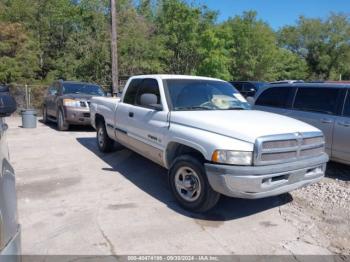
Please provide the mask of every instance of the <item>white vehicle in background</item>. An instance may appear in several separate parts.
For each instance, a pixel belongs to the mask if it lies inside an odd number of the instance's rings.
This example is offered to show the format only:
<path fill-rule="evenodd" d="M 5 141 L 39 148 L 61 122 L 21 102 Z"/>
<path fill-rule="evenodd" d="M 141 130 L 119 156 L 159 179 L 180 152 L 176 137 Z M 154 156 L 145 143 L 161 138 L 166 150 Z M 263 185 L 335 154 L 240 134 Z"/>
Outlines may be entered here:
<path fill-rule="evenodd" d="M 215 206 L 221 194 L 233 197 L 246 198 L 261 198 L 281 194 L 318 181 L 324 176 L 328 156 L 324 151 L 324 139 L 321 131 L 303 122 L 275 114 L 260 111 L 250 110 L 250 105 L 231 84 L 222 80 L 202 77 L 171 75 L 146 75 L 131 77 L 125 87 L 120 101 L 112 98 L 92 98 L 90 107 L 92 124 L 97 130 L 97 141 L 99 149 L 104 152 L 111 150 L 115 141 L 168 169 L 169 173 L 169 182 L 172 192 L 180 205 L 191 211 L 204 212 Z"/>

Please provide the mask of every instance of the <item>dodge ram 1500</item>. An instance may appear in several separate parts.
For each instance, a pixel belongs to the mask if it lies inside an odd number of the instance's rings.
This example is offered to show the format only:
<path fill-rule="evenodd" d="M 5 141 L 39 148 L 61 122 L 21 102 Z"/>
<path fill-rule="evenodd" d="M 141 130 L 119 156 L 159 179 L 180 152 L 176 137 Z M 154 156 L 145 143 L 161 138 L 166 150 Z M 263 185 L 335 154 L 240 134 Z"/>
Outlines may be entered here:
<path fill-rule="evenodd" d="M 97 131 L 97 143 L 100 150 L 104 152 L 112 150 L 115 141 L 168 169 L 169 185 L 174 196 L 183 208 L 197 212 L 204 212 L 215 206 L 221 194 L 233 197 L 254 199 L 277 195 L 317 182 L 323 177 L 328 157 L 324 150 L 324 138 L 321 131 L 310 125 L 288 117 L 260 111 L 252 110 L 247 102 L 232 85 L 227 82 L 212 78 L 174 75 L 146 75 L 132 77 L 128 80 L 120 99 L 99 97 L 91 99 L 91 122 Z"/>

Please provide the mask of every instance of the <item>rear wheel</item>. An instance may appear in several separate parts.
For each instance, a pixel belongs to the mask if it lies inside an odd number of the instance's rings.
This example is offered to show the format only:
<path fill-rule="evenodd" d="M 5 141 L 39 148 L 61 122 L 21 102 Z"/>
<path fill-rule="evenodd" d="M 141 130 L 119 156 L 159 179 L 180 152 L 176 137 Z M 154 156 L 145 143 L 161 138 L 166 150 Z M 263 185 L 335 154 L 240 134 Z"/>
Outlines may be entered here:
<path fill-rule="evenodd" d="M 203 164 L 195 157 L 188 155 L 177 157 L 169 171 L 169 181 L 172 192 L 179 204 L 184 208 L 190 211 L 199 212 L 205 212 L 213 208 L 217 203 L 220 197 L 220 194 L 212 189 L 208 181 Z"/>
<path fill-rule="evenodd" d="M 113 150 L 114 146 L 114 140 L 113 140 L 108 136 L 106 128 L 104 122 L 100 122 L 97 126 L 97 135 L 96 140 L 97 138 L 97 143 L 98 147 L 101 152 L 110 152 Z"/>
<path fill-rule="evenodd" d="M 67 131 L 69 128 L 69 124 L 65 121 L 63 113 L 64 112 L 60 109 L 58 112 L 57 122 L 57 126 L 58 130 L 63 131 Z"/>

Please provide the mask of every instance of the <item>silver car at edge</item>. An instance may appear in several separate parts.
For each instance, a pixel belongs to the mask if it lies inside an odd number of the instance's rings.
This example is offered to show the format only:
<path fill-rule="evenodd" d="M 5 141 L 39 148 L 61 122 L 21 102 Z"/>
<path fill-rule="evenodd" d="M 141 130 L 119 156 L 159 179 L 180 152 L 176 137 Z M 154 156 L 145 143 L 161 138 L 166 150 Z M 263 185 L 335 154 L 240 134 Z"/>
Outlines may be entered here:
<path fill-rule="evenodd" d="M 0 262 L 5 262 L 20 261 L 20 256 L 18 256 L 21 252 L 21 232 L 17 217 L 17 200 L 16 196 L 15 173 L 9 161 L 9 154 L 6 136 L 8 126 L 5 121 L 5 117 L 11 115 L 16 109 L 16 104 L 14 99 L 9 95 L 8 88 L 0 87 L 0 159 L 1 157 L 0 166 L 0 222 Z"/>
<path fill-rule="evenodd" d="M 326 142 L 326 150 L 331 160 L 350 165 L 350 84 L 310 83 L 294 83 L 292 84 L 277 84 L 266 86 L 257 92 L 254 99 L 254 108 L 260 110 L 276 113 L 295 118 L 310 124 L 322 130 L 324 134 Z"/>

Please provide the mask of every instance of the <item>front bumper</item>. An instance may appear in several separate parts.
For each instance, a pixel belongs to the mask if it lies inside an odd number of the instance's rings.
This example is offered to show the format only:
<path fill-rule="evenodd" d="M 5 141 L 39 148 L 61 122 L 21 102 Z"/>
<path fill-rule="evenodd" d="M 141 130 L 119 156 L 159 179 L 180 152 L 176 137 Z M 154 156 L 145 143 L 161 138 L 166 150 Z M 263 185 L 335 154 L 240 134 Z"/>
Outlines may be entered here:
<path fill-rule="evenodd" d="M 17 231 L 15 235 L 7 244 L 4 248 L 4 249 L 0 251 L 0 262 L 6 261 L 7 262 L 16 262 L 20 261 L 21 249 L 21 228 L 19 225 Z"/>
<path fill-rule="evenodd" d="M 84 108 L 78 107 L 66 107 L 68 106 L 64 107 L 65 118 L 66 122 L 70 124 L 83 125 L 89 125 L 91 124 L 90 119 L 90 111 L 88 107 Z"/>
<path fill-rule="evenodd" d="M 317 182 L 323 178 L 325 173 L 326 165 L 328 158 L 327 154 L 323 154 L 318 157 L 303 160 L 295 162 L 264 166 L 231 166 L 211 164 L 207 163 L 205 167 L 209 183 L 214 190 L 222 194 L 232 197 L 254 199 L 267 197 L 282 194 L 307 185 Z"/>

